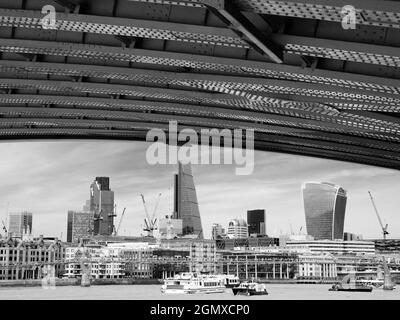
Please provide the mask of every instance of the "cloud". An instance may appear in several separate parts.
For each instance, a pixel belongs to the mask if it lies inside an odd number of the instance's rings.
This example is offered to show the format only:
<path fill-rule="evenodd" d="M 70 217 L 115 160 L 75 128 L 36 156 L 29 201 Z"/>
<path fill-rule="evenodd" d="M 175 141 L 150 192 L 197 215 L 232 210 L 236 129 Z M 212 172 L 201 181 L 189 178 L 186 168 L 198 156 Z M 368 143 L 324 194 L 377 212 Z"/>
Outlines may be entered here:
<path fill-rule="evenodd" d="M 144 194 L 151 213 L 155 205 L 158 193 L 162 193 L 157 216 L 171 215 L 173 207 L 173 175 L 178 168 L 173 165 L 148 166 L 145 156 L 147 143 L 126 141 L 58 141 L 0 143 L 0 217 L 5 220 L 8 202 L 11 211 L 27 210 L 34 213 L 34 233 L 57 236 L 62 232 L 65 239 L 67 210 L 80 210 L 89 196 L 89 187 L 95 176 L 109 176 L 111 187 L 114 191 L 119 215 L 123 208 L 127 209 L 121 228 L 122 233 L 139 235 L 145 214 L 140 195 Z M 246 218 L 247 209 L 265 208 L 267 213 L 267 231 L 273 235 L 289 231 L 291 227 L 296 230 L 305 225 L 300 188 L 304 181 L 327 181 L 342 185 L 349 192 L 348 207 L 346 217 L 346 230 L 362 233 L 367 237 L 380 237 L 380 229 L 366 191 L 372 190 L 382 216 L 388 222 L 391 236 L 400 236 L 400 220 L 398 216 L 400 188 L 398 171 L 343 162 L 269 152 L 255 152 L 255 172 L 249 176 L 235 176 L 235 165 L 194 165 L 193 170 L 205 235 L 209 238 L 212 223 L 217 222 L 225 226 L 230 218 Z M 115 220 L 119 222 L 120 216 Z"/>

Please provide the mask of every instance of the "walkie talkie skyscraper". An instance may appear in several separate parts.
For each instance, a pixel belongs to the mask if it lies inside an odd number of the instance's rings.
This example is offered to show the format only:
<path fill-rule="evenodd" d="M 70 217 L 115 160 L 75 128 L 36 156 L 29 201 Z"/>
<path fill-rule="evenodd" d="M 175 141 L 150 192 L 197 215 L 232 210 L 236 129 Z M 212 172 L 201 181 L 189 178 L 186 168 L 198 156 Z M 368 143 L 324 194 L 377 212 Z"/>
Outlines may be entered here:
<path fill-rule="evenodd" d="M 330 240 L 339 239 L 343 240 L 344 232 L 344 226 L 347 196 L 347 192 L 340 186 L 324 182 L 308 182 L 303 184 L 302 189 L 306 221 L 307 231 L 308 234 L 319 240 L 324 239 Z"/>

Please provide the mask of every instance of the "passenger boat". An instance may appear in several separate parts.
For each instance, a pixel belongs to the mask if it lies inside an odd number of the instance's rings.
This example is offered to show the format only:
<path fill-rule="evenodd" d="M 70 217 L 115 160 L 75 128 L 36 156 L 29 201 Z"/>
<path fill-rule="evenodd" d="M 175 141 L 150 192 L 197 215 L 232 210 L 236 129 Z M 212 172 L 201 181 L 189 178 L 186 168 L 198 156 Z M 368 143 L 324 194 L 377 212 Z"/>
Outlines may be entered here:
<path fill-rule="evenodd" d="M 361 279 L 363 280 L 358 280 L 359 283 L 362 284 L 366 286 L 370 286 L 376 288 L 382 288 L 384 284 L 384 280 L 382 279 L 372 279 L 366 280 L 368 279 Z"/>
<path fill-rule="evenodd" d="M 240 285 L 240 281 L 239 277 L 232 275 L 217 275 L 217 277 L 219 277 L 223 280 L 223 284 L 224 284 L 226 288 L 232 288 Z"/>
<path fill-rule="evenodd" d="M 336 284 L 335 284 L 328 290 L 331 291 L 336 291 L 355 292 L 372 292 L 373 288 L 374 287 L 363 284 L 355 279 L 355 273 L 353 273 L 348 275 L 343 278 L 342 283 Z"/>
<path fill-rule="evenodd" d="M 396 284 L 393 281 L 390 270 L 386 261 L 385 257 L 382 257 L 382 262 L 383 270 L 379 265 L 376 279 L 370 279 L 358 280 L 358 281 L 363 283 L 374 287 L 374 288 L 386 290 L 393 290 L 396 288 Z"/>
<path fill-rule="evenodd" d="M 335 291 L 354 292 L 372 292 L 373 289 L 372 286 L 358 285 L 348 287 L 344 287 L 340 284 L 335 284 L 328 290 L 331 291 Z"/>
<path fill-rule="evenodd" d="M 239 286 L 232 288 L 233 294 L 236 295 L 244 295 L 248 296 L 259 295 L 268 295 L 267 289 L 265 284 L 258 283 L 256 282 L 244 282 L 239 285 Z"/>
<path fill-rule="evenodd" d="M 203 275 L 199 275 L 195 273 L 183 273 L 171 278 L 165 279 L 163 284 L 161 288 L 161 293 L 172 294 L 194 294 L 201 293 L 205 294 L 218 293 L 224 293 L 226 289 L 223 278 L 216 276 Z"/>

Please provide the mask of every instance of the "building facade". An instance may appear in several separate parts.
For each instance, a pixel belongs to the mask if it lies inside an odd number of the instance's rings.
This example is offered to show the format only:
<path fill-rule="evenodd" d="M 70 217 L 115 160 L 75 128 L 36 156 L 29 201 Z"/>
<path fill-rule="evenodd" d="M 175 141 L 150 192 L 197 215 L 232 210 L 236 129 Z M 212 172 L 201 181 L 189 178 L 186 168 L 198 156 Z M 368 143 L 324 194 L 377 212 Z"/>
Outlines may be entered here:
<path fill-rule="evenodd" d="M 173 219 L 182 219 L 183 223 L 183 235 L 197 235 L 198 239 L 203 239 L 203 231 L 197 197 L 194 181 L 190 164 L 183 164 L 179 162 L 179 169 L 178 174 L 175 175 L 174 186 L 174 210 Z"/>
<path fill-rule="evenodd" d="M 225 235 L 225 231 L 223 227 L 219 224 L 215 223 L 212 226 L 212 232 L 211 236 L 213 240 L 220 239 L 224 237 Z"/>
<path fill-rule="evenodd" d="M 266 234 L 266 223 L 265 210 L 263 209 L 259 209 L 257 210 L 251 210 L 247 211 L 247 216 L 248 232 L 250 236 L 261 236 Z"/>
<path fill-rule="evenodd" d="M 63 261 L 65 257 L 65 248 L 59 239 L 51 240 L 45 240 L 41 237 L 30 241 L 23 241 L 19 239 L 10 239 L 0 240 L 0 280 L 33 280 L 42 279 L 45 273 L 45 269 L 49 266 L 53 269 L 55 276 L 60 276 L 63 271 Z"/>
<path fill-rule="evenodd" d="M 32 225 L 33 217 L 32 213 L 28 212 L 19 212 L 17 213 L 9 213 L 8 220 L 8 233 L 13 237 L 21 238 L 25 234 L 31 234 L 32 230 Z"/>
<path fill-rule="evenodd" d="M 95 181 L 91 184 L 90 191 L 90 212 L 94 212 L 94 235 L 111 235 L 114 230 L 114 192 L 110 190 L 110 181 L 108 177 L 96 177 Z"/>
<path fill-rule="evenodd" d="M 67 243 L 78 243 L 82 240 L 89 239 L 94 232 L 94 217 L 93 213 L 89 212 L 82 212 L 68 211 L 67 232 Z"/>
<path fill-rule="evenodd" d="M 70 247 L 66 248 L 66 259 L 65 272 L 64 276 L 70 278 L 78 278 L 82 276 L 82 264 L 88 260 L 89 272 L 92 279 L 120 279 L 124 278 L 137 279 L 149 279 L 153 277 L 152 264 L 152 254 L 153 250 L 147 244 L 139 243 L 117 243 L 104 246 Z"/>
<path fill-rule="evenodd" d="M 342 187 L 330 183 L 320 182 L 309 182 L 303 184 L 302 189 L 305 214 L 306 219 L 307 233 L 312 236 L 317 240 L 325 239 L 330 240 L 339 239 L 343 240 L 345 214 L 347 198 L 347 193 Z"/>
<path fill-rule="evenodd" d="M 233 219 L 229 221 L 228 226 L 227 233 L 227 237 L 231 239 L 235 239 L 240 238 L 240 239 L 244 238 L 248 238 L 248 226 L 245 220 L 241 219 Z"/>
<path fill-rule="evenodd" d="M 309 241 L 305 240 L 295 241 L 291 240 L 286 242 L 286 247 L 296 251 L 309 252 L 317 254 L 323 254 L 350 255 L 375 255 L 375 243 L 371 241 L 354 241 L 332 240 L 319 240 Z"/>
<path fill-rule="evenodd" d="M 228 250 L 220 251 L 219 270 L 224 274 L 237 276 L 243 280 L 253 279 L 255 278 L 260 280 L 275 279 L 293 279 L 297 272 L 298 259 L 297 254 L 275 250 L 252 250 L 246 249 L 244 250 Z"/>
<path fill-rule="evenodd" d="M 377 252 L 384 253 L 395 253 L 400 254 L 400 239 L 376 239 L 372 240 L 369 241 L 374 241 Z"/>
<path fill-rule="evenodd" d="M 346 233 L 345 231 L 343 240 L 348 241 L 361 241 L 363 240 L 363 236 L 359 234 L 355 234 L 347 232 Z"/>
<path fill-rule="evenodd" d="M 159 246 L 161 248 L 159 249 L 180 251 L 188 253 L 187 258 L 189 265 L 189 269 L 191 272 L 206 273 L 214 273 L 216 270 L 216 264 L 215 262 L 217 258 L 216 242 L 212 240 L 194 239 L 188 239 L 180 238 L 182 239 L 162 240 Z"/>
<path fill-rule="evenodd" d="M 182 235 L 183 231 L 183 220 L 181 219 L 172 219 L 168 217 L 163 217 L 165 218 L 159 218 L 157 221 L 157 231 L 160 237 L 163 238 L 171 239 Z"/>
<path fill-rule="evenodd" d="M 308 280 L 312 279 L 317 280 L 323 279 L 324 280 L 336 280 L 338 277 L 338 270 L 337 266 L 336 261 L 332 255 L 300 255 L 298 259 L 298 272 L 296 276 L 297 280 Z"/>
<path fill-rule="evenodd" d="M 239 248 L 258 248 L 273 247 L 277 247 L 280 245 L 279 238 L 273 238 L 267 236 L 263 237 L 258 237 L 254 238 L 250 237 L 246 238 L 237 238 L 231 239 L 225 238 L 216 240 L 218 250 L 233 250 Z"/>

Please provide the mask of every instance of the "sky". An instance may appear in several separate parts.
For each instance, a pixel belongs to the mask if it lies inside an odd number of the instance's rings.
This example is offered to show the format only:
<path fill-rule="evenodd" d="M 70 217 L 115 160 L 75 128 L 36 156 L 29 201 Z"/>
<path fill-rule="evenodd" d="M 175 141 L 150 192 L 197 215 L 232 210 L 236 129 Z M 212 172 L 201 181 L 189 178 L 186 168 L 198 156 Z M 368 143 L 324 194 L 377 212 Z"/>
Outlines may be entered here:
<path fill-rule="evenodd" d="M 114 191 L 118 216 L 115 221 L 118 225 L 123 207 L 127 207 L 120 231 L 121 235 L 140 235 L 145 214 L 140 195 L 144 194 L 150 213 L 154 208 L 158 194 L 162 193 L 156 216 L 161 217 L 173 212 L 173 175 L 177 170 L 177 165 L 149 165 L 146 160 L 146 151 L 149 145 L 145 142 L 91 140 L 60 140 L 54 141 L 0 142 L 0 218 L 6 222 L 8 212 L 29 211 L 33 213 L 33 232 L 35 236 L 41 235 L 66 238 L 67 210 L 81 210 L 89 196 L 91 182 L 98 176 L 110 176 L 110 187 Z M 299 233 L 301 226 L 305 231 L 305 218 L 301 195 L 301 184 L 306 181 L 323 181 L 338 184 L 348 191 L 345 231 L 360 234 L 367 238 L 381 238 L 381 229 L 368 195 L 368 189 L 372 192 L 383 221 L 389 224 L 390 238 L 400 238 L 400 171 L 330 160 L 267 152 L 255 152 L 255 166 L 253 174 L 239 177 L 235 173 L 236 165 L 192 165 L 205 238 L 210 238 L 212 223 L 219 223 L 225 228 L 231 218 L 245 218 L 248 209 L 266 209 L 267 235 L 274 236 L 289 233 Z"/>

